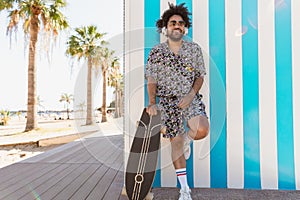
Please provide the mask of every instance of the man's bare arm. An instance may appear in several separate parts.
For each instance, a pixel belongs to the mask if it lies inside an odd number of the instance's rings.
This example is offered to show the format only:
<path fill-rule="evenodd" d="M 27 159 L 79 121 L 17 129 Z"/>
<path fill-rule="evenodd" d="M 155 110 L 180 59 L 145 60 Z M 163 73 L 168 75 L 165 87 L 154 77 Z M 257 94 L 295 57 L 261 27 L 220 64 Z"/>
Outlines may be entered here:
<path fill-rule="evenodd" d="M 204 77 L 200 77 L 195 80 L 191 90 L 186 96 L 179 101 L 178 105 L 179 107 L 184 109 L 184 108 L 188 107 L 193 100 L 195 96 L 199 91 L 201 88 L 203 84 L 204 79 L 202 78 Z"/>
<path fill-rule="evenodd" d="M 149 104 L 147 108 L 147 112 L 151 115 L 155 115 L 157 114 L 156 101 L 156 94 L 157 84 L 154 78 L 150 77 L 148 77 L 148 82 L 147 86 L 149 99 Z"/>
<path fill-rule="evenodd" d="M 148 77 L 148 82 L 147 86 L 149 98 L 149 104 L 151 105 L 156 104 L 156 90 L 157 86 L 156 85 L 156 80 L 155 82 L 154 78 L 150 77 Z"/>
<path fill-rule="evenodd" d="M 202 77 L 198 77 L 200 78 L 197 78 L 194 82 L 193 86 L 190 92 L 189 93 L 189 94 L 193 95 L 197 95 L 195 94 L 198 93 L 202 86 L 204 81 L 204 78 Z"/>

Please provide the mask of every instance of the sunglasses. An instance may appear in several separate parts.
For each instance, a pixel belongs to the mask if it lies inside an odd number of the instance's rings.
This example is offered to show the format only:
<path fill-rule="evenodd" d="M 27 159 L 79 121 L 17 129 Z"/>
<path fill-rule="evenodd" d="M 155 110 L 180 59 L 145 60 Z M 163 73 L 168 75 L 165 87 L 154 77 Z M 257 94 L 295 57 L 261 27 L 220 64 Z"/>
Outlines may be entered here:
<path fill-rule="evenodd" d="M 179 21 L 174 20 L 170 21 L 167 23 L 171 26 L 175 27 L 177 25 L 183 27 L 181 26 L 185 26 L 185 22 L 181 20 Z"/>

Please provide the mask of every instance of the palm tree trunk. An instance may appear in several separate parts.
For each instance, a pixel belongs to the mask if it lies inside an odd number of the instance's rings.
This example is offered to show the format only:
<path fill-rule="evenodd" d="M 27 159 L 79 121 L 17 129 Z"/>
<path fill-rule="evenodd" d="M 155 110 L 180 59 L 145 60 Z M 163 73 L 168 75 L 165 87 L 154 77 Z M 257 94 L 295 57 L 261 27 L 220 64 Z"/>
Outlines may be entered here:
<path fill-rule="evenodd" d="M 37 105 L 36 84 L 36 65 L 35 61 L 36 49 L 36 43 L 37 43 L 39 27 L 38 22 L 38 15 L 34 15 L 30 23 L 30 35 L 29 52 L 28 73 L 28 89 L 27 110 L 27 120 L 25 130 L 25 132 L 33 130 L 37 128 L 38 127 L 37 118 Z"/>
<path fill-rule="evenodd" d="M 67 117 L 68 121 L 70 118 L 69 113 L 69 109 L 67 104 Z"/>
<path fill-rule="evenodd" d="M 102 110 L 101 108 L 102 114 L 102 118 L 101 122 L 107 122 L 106 109 L 106 67 L 102 70 L 103 82 L 103 89 L 102 104 Z"/>
<path fill-rule="evenodd" d="M 124 104 L 124 98 L 122 90 L 119 91 L 120 105 L 119 103 L 120 109 L 120 117 L 123 116 L 124 112 L 123 106 Z"/>
<path fill-rule="evenodd" d="M 88 66 L 87 83 L 87 112 L 86 121 L 86 125 L 91 125 L 93 123 L 92 114 L 92 63 L 90 58 L 88 58 Z"/>
<path fill-rule="evenodd" d="M 118 87 L 118 83 L 116 83 L 115 92 L 115 118 L 121 117 L 119 115 L 119 98 Z"/>
<path fill-rule="evenodd" d="M 120 118 L 122 116 L 121 112 L 122 108 L 122 100 L 121 91 L 119 88 L 118 93 L 118 114 Z"/>

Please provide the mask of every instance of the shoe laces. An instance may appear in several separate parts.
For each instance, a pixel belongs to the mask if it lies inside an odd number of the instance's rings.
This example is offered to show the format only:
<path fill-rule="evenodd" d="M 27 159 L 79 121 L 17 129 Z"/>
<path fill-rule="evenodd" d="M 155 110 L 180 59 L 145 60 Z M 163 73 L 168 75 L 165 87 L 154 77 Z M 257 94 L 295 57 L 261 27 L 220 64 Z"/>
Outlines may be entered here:
<path fill-rule="evenodd" d="M 180 191 L 180 200 L 192 200 L 190 193 L 192 191 L 190 189 L 186 187 L 187 188 L 182 188 Z"/>

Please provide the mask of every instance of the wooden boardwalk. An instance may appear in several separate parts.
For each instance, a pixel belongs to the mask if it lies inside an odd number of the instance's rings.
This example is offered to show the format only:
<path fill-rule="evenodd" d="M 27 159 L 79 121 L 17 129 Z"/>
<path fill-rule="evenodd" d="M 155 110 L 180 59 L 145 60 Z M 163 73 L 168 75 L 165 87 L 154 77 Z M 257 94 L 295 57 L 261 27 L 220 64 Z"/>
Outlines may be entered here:
<path fill-rule="evenodd" d="M 114 136 L 98 136 L 88 137 L 82 140 L 72 142 L 23 161 L 0 169 L 0 200 L 102 200 L 127 200 L 126 196 L 121 195 L 124 181 L 123 135 L 116 135 Z M 300 200 L 300 191 L 256 190 L 246 190 L 196 188 L 192 190 L 192 196 L 194 200 L 238 200 L 242 199 L 249 200 L 267 199 L 272 200 Z M 178 200 L 179 189 L 175 188 L 153 188 L 154 195 L 154 199 L 161 200 Z"/>
<path fill-rule="evenodd" d="M 123 135 L 103 137 L 96 137 L 86 138 L 82 140 L 72 142 L 18 163 L 0 169 L 0 200 L 15 200 L 19 199 L 26 200 L 40 199 L 44 200 L 53 199 L 61 200 L 74 199 L 74 200 L 87 199 L 93 200 L 100 199 L 114 200 L 115 199 L 126 199 L 121 193 L 123 186 L 123 159 Z"/>

